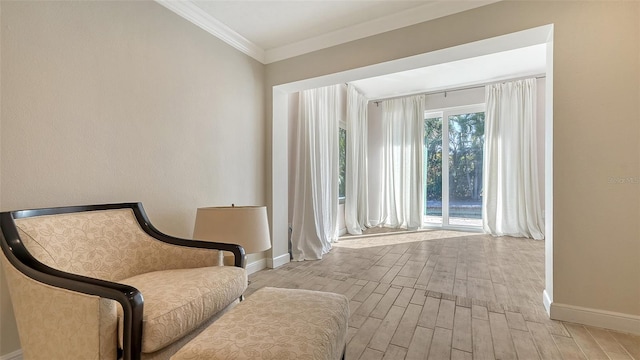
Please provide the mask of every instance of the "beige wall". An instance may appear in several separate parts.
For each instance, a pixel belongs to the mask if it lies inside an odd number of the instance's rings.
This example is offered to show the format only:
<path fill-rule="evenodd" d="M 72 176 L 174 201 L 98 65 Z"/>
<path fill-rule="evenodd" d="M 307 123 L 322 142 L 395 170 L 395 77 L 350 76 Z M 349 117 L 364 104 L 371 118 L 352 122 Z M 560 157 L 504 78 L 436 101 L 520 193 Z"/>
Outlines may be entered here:
<path fill-rule="evenodd" d="M 609 184 L 610 177 L 640 177 L 639 121 L 640 39 L 638 2 L 586 2 L 508 1 L 494 4 L 267 65 L 266 69 L 267 105 L 270 114 L 271 86 L 329 74 L 428 52 L 548 24 L 554 24 L 554 76 L 553 81 L 554 131 L 554 243 L 554 299 L 557 303 L 640 316 L 640 232 L 638 228 L 640 184 Z"/>
<path fill-rule="evenodd" d="M 1 148 L 0 203 L 2 210 L 109 202 L 142 201 L 153 223 L 166 233 L 190 238 L 198 206 L 265 204 L 264 169 L 265 130 L 264 121 L 264 66 L 227 45 L 154 2 L 13 2 L 1 1 Z M 0 356 L 19 348 L 4 284 L 0 279 L 1 318 Z"/>

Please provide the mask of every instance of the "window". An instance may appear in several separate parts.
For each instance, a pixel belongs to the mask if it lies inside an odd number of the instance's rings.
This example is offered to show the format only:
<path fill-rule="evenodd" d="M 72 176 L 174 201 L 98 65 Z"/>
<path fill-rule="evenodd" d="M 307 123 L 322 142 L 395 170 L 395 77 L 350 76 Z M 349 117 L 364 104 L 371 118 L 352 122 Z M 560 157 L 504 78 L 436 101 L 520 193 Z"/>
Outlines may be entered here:
<path fill-rule="evenodd" d="M 484 105 L 478 105 L 446 109 L 442 111 L 430 112 L 425 114 L 424 158 L 425 164 L 425 214 L 427 223 L 438 224 L 445 226 L 470 226 L 477 227 L 481 226 L 482 212 L 482 179 L 484 132 Z"/>
<path fill-rule="evenodd" d="M 346 134 L 346 130 L 341 123 L 339 130 L 339 176 L 338 180 L 339 188 L 339 199 L 343 202 L 345 197 L 346 179 L 346 143 L 347 139 Z"/>

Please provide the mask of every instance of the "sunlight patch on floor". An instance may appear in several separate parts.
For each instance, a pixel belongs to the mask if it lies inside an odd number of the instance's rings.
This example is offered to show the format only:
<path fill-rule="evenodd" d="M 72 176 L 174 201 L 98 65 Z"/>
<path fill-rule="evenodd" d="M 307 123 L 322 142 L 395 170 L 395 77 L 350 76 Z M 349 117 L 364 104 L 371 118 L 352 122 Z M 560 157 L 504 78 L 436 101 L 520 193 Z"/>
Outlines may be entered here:
<path fill-rule="evenodd" d="M 478 235 L 480 234 L 459 231 L 443 230 L 427 230 L 429 231 L 406 232 L 391 234 L 384 234 L 372 236 L 353 238 L 342 238 L 336 243 L 332 244 L 333 247 L 338 247 L 356 249 L 375 247 L 380 246 L 393 245 L 446 238 L 451 238 Z"/>

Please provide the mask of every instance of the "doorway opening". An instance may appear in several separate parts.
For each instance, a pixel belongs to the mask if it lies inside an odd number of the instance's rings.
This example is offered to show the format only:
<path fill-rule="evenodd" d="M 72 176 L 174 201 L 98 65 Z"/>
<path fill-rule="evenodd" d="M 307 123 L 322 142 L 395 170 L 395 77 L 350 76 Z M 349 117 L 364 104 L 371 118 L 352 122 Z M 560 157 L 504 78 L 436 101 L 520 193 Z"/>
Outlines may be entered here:
<path fill-rule="evenodd" d="M 425 113 L 424 166 L 425 221 L 426 227 L 466 227 L 478 229 L 482 226 L 482 179 L 485 111 L 483 103 L 471 106 L 459 107 Z"/>
<path fill-rule="evenodd" d="M 271 167 L 271 222 L 273 246 L 272 258 L 268 260 L 268 267 L 277 267 L 289 261 L 288 246 L 288 217 L 289 191 L 287 183 L 288 173 L 288 140 L 289 102 L 290 94 L 309 89 L 365 79 L 392 73 L 405 71 L 459 60 L 463 58 L 470 58 L 542 44 L 546 47 L 545 88 L 545 143 L 544 147 L 545 159 L 545 287 L 543 295 L 543 302 L 548 313 L 553 297 L 553 147 L 553 24 L 535 28 L 419 55 L 310 79 L 298 81 L 273 87 L 273 115 L 271 139 L 272 150 Z M 447 213 L 448 220 L 462 214 L 452 209 L 450 204 L 442 204 L 443 213 Z M 446 197 L 451 198 L 451 183 Z M 478 111 L 470 111 L 464 114 L 474 114 Z M 471 82 L 467 86 L 479 84 Z M 467 182 L 473 187 L 473 181 Z"/>

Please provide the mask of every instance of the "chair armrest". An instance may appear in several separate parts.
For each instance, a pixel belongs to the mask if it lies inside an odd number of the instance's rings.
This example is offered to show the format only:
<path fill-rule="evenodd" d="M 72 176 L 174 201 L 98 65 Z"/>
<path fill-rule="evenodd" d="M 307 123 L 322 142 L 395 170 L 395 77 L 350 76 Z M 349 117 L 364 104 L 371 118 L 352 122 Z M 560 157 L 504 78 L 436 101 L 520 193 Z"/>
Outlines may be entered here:
<path fill-rule="evenodd" d="M 185 239 L 170 236 L 161 232 L 151 224 L 140 202 L 133 205 L 133 211 L 140 226 L 147 234 L 160 241 L 171 244 L 181 246 L 196 248 L 211 249 L 232 252 L 234 255 L 234 266 L 244 268 L 245 266 L 245 252 L 242 246 L 235 244 Z"/>
<path fill-rule="evenodd" d="M 11 213 L 0 213 L 1 235 L 0 246 L 6 257 L 13 266 L 28 277 L 51 286 L 86 294 L 114 300 L 122 305 L 124 318 L 123 360 L 139 360 L 141 355 L 142 331 L 142 323 L 144 302 L 142 294 L 135 288 L 131 286 L 61 271 L 50 267 L 40 262 L 30 255 L 19 238 Z"/>

